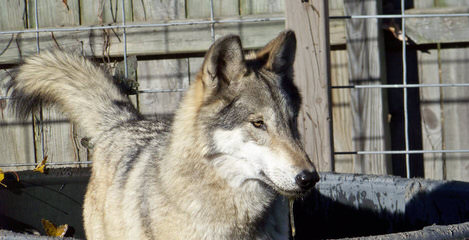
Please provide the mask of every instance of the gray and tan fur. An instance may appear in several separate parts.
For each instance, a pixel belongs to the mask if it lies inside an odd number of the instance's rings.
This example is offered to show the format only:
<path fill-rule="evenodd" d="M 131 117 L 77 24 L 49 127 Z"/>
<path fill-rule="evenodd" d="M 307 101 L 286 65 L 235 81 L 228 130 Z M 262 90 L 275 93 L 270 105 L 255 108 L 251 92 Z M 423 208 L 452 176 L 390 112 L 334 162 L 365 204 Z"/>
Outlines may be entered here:
<path fill-rule="evenodd" d="M 293 31 L 285 31 L 259 51 L 244 55 L 239 37 L 233 35 L 222 37 L 213 44 L 207 53 L 201 70 L 180 104 L 173 121 L 169 123 L 147 120 L 136 110 L 127 97 L 102 70 L 80 56 L 61 52 L 50 52 L 29 58 L 19 69 L 17 76 L 10 83 L 10 93 L 15 99 L 11 104 L 19 115 L 27 115 L 41 104 L 58 106 L 70 119 L 81 127 L 94 145 L 92 155 L 92 174 L 85 198 L 84 209 L 84 225 L 88 239 L 288 239 L 288 214 L 287 203 L 283 196 L 296 197 L 309 190 L 318 180 L 318 175 L 300 143 L 296 120 L 300 105 L 300 97 L 297 89 L 293 84 L 293 64 L 296 47 L 296 39 Z"/>

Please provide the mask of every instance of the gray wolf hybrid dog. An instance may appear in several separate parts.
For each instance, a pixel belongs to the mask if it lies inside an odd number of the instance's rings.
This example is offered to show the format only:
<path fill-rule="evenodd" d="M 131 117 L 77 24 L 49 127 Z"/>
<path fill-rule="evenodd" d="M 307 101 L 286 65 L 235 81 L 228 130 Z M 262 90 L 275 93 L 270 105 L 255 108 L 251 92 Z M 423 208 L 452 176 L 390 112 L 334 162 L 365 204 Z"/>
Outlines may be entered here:
<path fill-rule="evenodd" d="M 297 117 L 300 106 L 300 96 L 298 90 L 293 84 L 293 65 L 296 47 L 295 34 L 291 31 L 284 31 L 261 50 L 245 54 L 238 36 L 231 35 L 220 38 L 209 49 L 199 73 L 180 104 L 173 121 L 169 123 L 147 120 L 136 110 L 127 97 L 104 71 L 82 57 L 62 52 L 48 52 L 27 59 L 9 85 L 10 96 L 15 98 L 11 106 L 20 115 L 24 116 L 36 109 L 39 104 L 56 106 L 84 130 L 93 145 L 92 154 L 93 166 L 84 204 L 84 225 L 88 239 L 288 239 L 289 232 L 287 202 L 283 196 L 296 197 L 311 189 L 320 178 L 302 146 L 297 128 Z"/>

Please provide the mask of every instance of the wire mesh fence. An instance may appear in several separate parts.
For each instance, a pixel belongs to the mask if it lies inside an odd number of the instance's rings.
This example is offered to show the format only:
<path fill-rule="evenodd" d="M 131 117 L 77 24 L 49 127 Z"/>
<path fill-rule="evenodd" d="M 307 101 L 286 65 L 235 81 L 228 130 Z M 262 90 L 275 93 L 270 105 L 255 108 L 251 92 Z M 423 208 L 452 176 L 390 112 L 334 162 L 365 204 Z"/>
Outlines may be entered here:
<path fill-rule="evenodd" d="M 374 151 L 370 150 L 348 151 L 334 151 L 334 155 L 392 155 L 403 154 L 405 157 L 406 178 L 411 178 L 410 165 L 410 160 L 409 156 L 413 154 L 440 153 L 444 154 L 451 153 L 468 153 L 469 149 L 411 149 L 409 144 L 412 140 L 409 136 L 409 111 L 408 107 L 409 103 L 408 96 L 409 96 L 408 89 L 413 88 L 448 88 L 469 87 L 469 83 L 435 83 L 431 84 L 427 83 L 418 83 L 416 84 L 408 82 L 408 66 L 407 61 L 408 57 L 407 50 L 409 46 L 409 41 L 407 37 L 406 20 L 416 18 L 456 18 L 469 17 L 469 13 L 428 13 L 416 14 L 406 13 L 406 3 L 415 2 L 411 1 L 400 0 L 400 14 L 382 14 L 360 15 L 329 16 L 331 21 L 349 21 L 354 19 L 365 20 L 373 19 L 376 20 L 388 19 L 395 20 L 400 20 L 401 35 L 402 75 L 402 84 L 363 84 L 331 85 L 331 91 L 342 89 L 402 89 L 403 95 L 404 133 L 404 149 L 400 150 L 378 150 Z M 390 68 L 388 71 L 392 71 Z"/>

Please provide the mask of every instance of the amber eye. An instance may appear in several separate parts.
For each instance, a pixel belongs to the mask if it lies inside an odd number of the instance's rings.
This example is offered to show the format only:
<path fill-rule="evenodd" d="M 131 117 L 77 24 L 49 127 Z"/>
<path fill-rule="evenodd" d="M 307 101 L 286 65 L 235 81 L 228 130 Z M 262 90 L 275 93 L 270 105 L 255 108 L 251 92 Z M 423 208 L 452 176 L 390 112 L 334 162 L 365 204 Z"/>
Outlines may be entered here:
<path fill-rule="evenodd" d="M 251 122 L 254 127 L 259 128 L 264 128 L 265 126 L 264 121 L 260 120 L 256 121 Z"/>

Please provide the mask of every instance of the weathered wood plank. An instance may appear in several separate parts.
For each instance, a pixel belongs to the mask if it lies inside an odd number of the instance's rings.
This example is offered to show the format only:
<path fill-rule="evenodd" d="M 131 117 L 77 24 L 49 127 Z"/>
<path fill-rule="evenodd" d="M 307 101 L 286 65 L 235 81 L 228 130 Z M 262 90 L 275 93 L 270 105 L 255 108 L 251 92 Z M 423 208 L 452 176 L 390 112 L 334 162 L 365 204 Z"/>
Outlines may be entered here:
<path fill-rule="evenodd" d="M 35 157 L 34 136 L 31 116 L 24 120 L 19 119 L 7 108 L 8 100 L 6 99 L 0 99 L 0 151 L 1 155 L 0 160 L 0 164 L 35 164 Z M 11 170 L 20 170 L 31 169 L 35 167 L 23 167 L 5 168 L 1 167 L 6 171 Z M 0 73 L 0 79 L 7 79 L 9 73 L 2 71 Z M 6 90 L 2 87 L 0 87 L 0 96 L 6 96 Z"/>
<path fill-rule="evenodd" d="M 331 46 L 336 45 L 344 45 L 346 44 L 345 27 L 345 22 L 343 21 L 331 21 L 329 22 L 330 26 L 329 28 L 330 44 Z"/>
<path fill-rule="evenodd" d="M 132 1 L 134 21 L 152 21 L 163 20 L 184 19 L 186 16 L 186 11 L 185 0 L 169 0 L 165 1 L 155 0 L 134 0 Z M 146 93 L 140 94 L 140 93 L 131 97 L 132 100 L 135 96 L 135 102 L 139 110 L 145 111 L 154 106 L 146 106 L 147 102 L 141 100 L 147 100 L 152 104 L 159 104 L 156 110 L 155 114 L 158 113 L 158 109 L 163 108 L 165 103 L 173 103 L 179 101 L 180 95 L 182 94 L 168 93 Z M 143 76 L 143 86 L 144 88 L 147 83 L 148 87 L 152 87 L 152 84 L 148 84 L 148 77 L 161 72 L 166 72 L 164 63 L 153 61 L 148 61 L 144 64 L 140 63 L 140 69 L 139 73 Z M 174 78 L 159 78 L 155 80 L 161 83 L 155 87 L 164 87 L 170 85 L 174 85 Z M 168 27 L 159 30 L 168 31 L 172 30 Z M 148 66 L 156 67 L 152 69 Z M 135 63 L 137 69 L 138 63 Z M 167 70 L 175 70 L 171 68 Z M 166 84 L 162 83 L 166 81 Z"/>
<path fill-rule="evenodd" d="M 210 28 L 205 25 L 188 25 L 184 26 L 173 26 L 168 30 L 164 28 L 133 28 L 127 29 L 127 46 L 128 54 L 135 55 L 148 55 L 171 54 L 202 52 L 206 51 L 212 42 Z M 67 49 L 82 49 L 83 53 L 88 56 L 92 55 L 102 57 L 105 48 L 110 56 L 122 56 L 123 52 L 122 29 L 108 32 L 109 42 L 102 37 L 102 30 L 86 31 L 82 31 L 46 33 L 40 33 L 41 49 L 47 49 L 59 47 Z M 215 29 L 215 34 L 221 36 L 230 33 L 237 34 L 241 36 L 245 48 L 258 48 L 262 46 L 272 38 L 272 36 L 284 29 L 284 21 L 276 21 L 274 22 L 248 23 L 230 23 L 216 24 Z M 8 46 L 0 57 L 0 64 L 16 63 L 20 60 L 20 56 L 26 56 L 36 53 L 36 33 L 24 33 L 13 36 L 13 41 L 11 35 L 0 35 L 0 46 Z M 182 22 L 179 20 L 172 20 L 169 22 Z M 12 40 L 14 44 L 9 44 Z"/>
<path fill-rule="evenodd" d="M 344 14 L 344 0 L 329 0 L 328 4 L 329 6 L 329 16 L 343 16 Z"/>
<path fill-rule="evenodd" d="M 35 153 L 33 128 L 31 116 L 24 120 L 17 119 L 13 113 L 6 108 L 8 102 L 7 98 L 0 100 L 0 153 L 2 153 L 2 157 L 0 159 L 0 164 L 35 163 Z M 25 0 L 14 0 L 12 1 L 5 1 L 0 9 L 0 19 L 8 19 L 8 21 L 0 21 L 0 30 L 6 30 L 23 29 L 28 24 L 24 16 L 26 12 Z M 0 96 L 6 96 L 6 89 L 2 86 L 9 77 L 7 70 L 0 70 Z M 4 170 L 18 170 L 31 169 L 31 167 L 19 167 L 15 168 L 4 168 Z M 14 44 L 13 38 L 11 43 Z M 1 47 L 6 46 L 2 44 Z"/>
<path fill-rule="evenodd" d="M 418 1 L 414 1 L 414 8 L 418 9 L 425 8 L 429 8 L 434 7 L 435 1 L 436 0 L 420 0 Z"/>
<path fill-rule="evenodd" d="M 122 23 L 122 3 L 124 3 L 125 11 L 125 19 L 127 24 L 133 20 L 133 15 L 132 0 L 80 0 L 80 26 L 99 25 L 105 25 Z M 123 41 L 122 31 L 118 34 L 112 29 L 107 29 L 103 30 L 99 30 L 86 32 L 80 32 L 90 34 L 87 40 L 89 42 L 71 38 L 72 44 L 62 44 L 60 45 L 66 49 L 70 48 L 73 49 L 77 48 L 86 55 L 94 55 L 107 59 L 111 56 L 108 51 L 112 43 L 108 38 L 113 38 L 119 42 Z M 100 47 L 95 47 L 95 43 L 101 44 Z M 70 33 L 61 33 L 65 36 Z M 53 44 L 57 44 L 53 38 Z M 88 53 L 84 49 L 89 49 Z M 123 46 L 121 46 L 123 52 L 124 50 Z M 72 41 L 78 41 L 75 43 Z"/>
<path fill-rule="evenodd" d="M 328 9 L 327 0 L 321 1 L 312 1 L 306 2 L 285 0 L 286 12 L 286 27 L 295 31 L 297 35 L 297 44 L 296 59 L 294 64 L 295 78 L 296 83 L 303 97 L 303 104 L 299 115 L 298 124 L 306 151 L 315 164 L 319 171 L 332 171 L 334 166 L 332 159 L 330 127 L 331 117 L 329 111 L 329 105 L 328 86 L 330 78 L 329 65 L 328 19 Z"/>
<path fill-rule="evenodd" d="M 468 88 L 464 87 L 456 88 L 442 88 L 443 118 L 444 116 L 443 127 L 444 145 L 445 149 L 468 149 L 469 145 L 469 136 L 466 132 L 469 117 Z M 469 48 L 456 48 L 454 49 L 441 49 L 441 78 L 444 83 L 469 83 L 469 68 L 467 63 L 469 58 Z M 469 153 L 455 153 L 453 154 L 446 154 L 445 159 L 445 169 L 447 179 L 465 181 L 469 181 Z"/>
<path fill-rule="evenodd" d="M 81 25 L 95 25 L 117 23 L 122 23 L 122 0 L 80 0 L 80 13 Z M 131 0 L 123 0 L 125 5 L 126 22 L 129 22 L 133 20 L 132 13 L 133 13 Z"/>
<path fill-rule="evenodd" d="M 337 89 L 331 91 L 333 126 L 334 151 L 343 152 L 353 151 L 352 134 L 353 121 L 350 100 L 350 90 L 346 89 Z M 346 50 L 337 50 L 335 51 L 331 51 L 331 85 L 349 85 L 348 64 L 348 59 Z M 334 168 L 336 172 L 343 173 L 353 173 L 353 155 L 334 155 Z M 329 34 L 331 39 L 342 36 L 345 44 L 345 21 L 341 20 L 333 20 L 329 22 L 330 28 Z M 329 0 L 329 16 L 344 16 L 344 5 L 343 0 Z"/>
<path fill-rule="evenodd" d="M 346 25 L 347 47 L 350 82 L 357 85 L 362 84 L 384 84 L 384 73 L 382 69 L 382 59 L 383 50 L 380 41 L 380 30 L 376 19 L 365 20 L 361 19 L 352 19 L 347 21 Z M 353 133 L 352 131 L 354 149 L 358 151 L 373 151 L 386 150 L 384 118 L 387 115 L 384 112 L 382 89 L 358 89 L 356 90 L 351 90 L 351 104 L 353 113 Z M 354 173 L 381 174 L 388 174 L 388 163 L 385 156 L 381 155 L 356 155 L 354 161 Z M 349 0 L 344 3 L 346 15 L 371 15 L 378 14 L 378 1 L 371 1 Z"/>
<path fill-rule="evenodd" d="M 167 59 L 162 60 L 138 61 L 138 69 L 137 73 L 140 90 L 153 89 L 168 90 L 187 89 L 189 84 L 189 67 L 188 59 Z M 154 117 L 157 115 L 166 115 L 173 114 L 177 107 L 180 100 L 183 95 L 183 92 L 164 92 L 160 93 L 140 93 L 138 96 L 138 100 L 140 108 L 140 112 L 146 116 L 150 117 Z"/>
<path fill-rule="evenodd" d="M 264 14 L 269 13 L 283 13 L 285 10 L 285 2 L 282 0 L 240 0 L 240 15 Z"/>
<path fill-rule="evenodd" d="M 414 7 L 415 8 L 422 8 L 439 7 L 458 6 L 465 7 L 469 5 L 469 0 L 416 0 L 418 1 L 413 1 Z"/>
<path fill-rule="evenodd" d="M 410 18 L 406 20 L 406 35 L 417 44 L 442 43 L 467 42 L 469 38 L 469 17 L 432 17 L 430 18 Z M 406 11 L 407 14 L 440 14 L 463 13 L 469 13 L 469 7 L 448 7 L 444 8 L 411 9 Z"/>
<path fill-rule="evenodd" d="M 193 19 L 194 18 L 206 18 L 204 19 L 210 18 L 211 14 L 210 5 L 210 0 L 186 0 L 187 12 L 187 18 Z M 239 0 L 227 0 L 219 1 L 213 0 L 213 4 L 214 16 L 216 18 L 231 16 L 239 16 Z"/>
<path fill-rule="evenodd" d="M 440 88 L 427 87 L 429 88 L 420 88 L 420 101 L 421 107 L 420 107 L 422 122 L 422 142 L 423 150 L 439 150 L 443 149 L 443 143 L 441 111 L 441 92 Z M 418 67 L 420 83 L 425 84 L 437 84 L 441 83 L 439 68 L 440 67 L 438 54 L 439 50 L 430 50 L 427 52 L 418 52 Z M 442 153 L 424 153 L 424 174 L 425 178 L 443 180 L 444 178 L 444 157 Z"/>
<path fill-rule="evenodd" d="M 348 152 L 353 151 L 352 136 L 352 132 L 353 120 L 352 116 L 350 90 L 348 89 L 333 89 L 331 93 L 332 95 L 332 111 L 333 121 L 334 151 L 343 152 Z M 336 51 L 331 51 L 331 85 L 349 85 L 348 60 L 346 50 L 338 50 Z M 353 173 L 353 155 L 334 155 L 335 170 L 336 172 L 345 173 Z"/>
<path fill-rule="evenodd" d="M 346 21 L 342 20 L 330 20 L 329 23 L 329 32 L 330 44 L 333 45 L 337 45 L 344 44 L 346 43 L 345 32 L 345 25 Z M 344 11 L 344 1 L 342 0 L 330 0 L 329 3 L 329 16 L 344 16 L 345 12 Z"/>
<path fill-rule="evenodd" d="M 435 6 L 440 7 L 454 6 L 458 6 L 465 7 L 469 5 L 469 0 L 431 0 L 434 2 Z M 419 0 L 422 1 L 429 1 L 427 0 Z"/>
<path fill-rule="evenodd" d="M 164 1 L 158 0 L 132 0 L 133 14 L 133 20 L 140 22 L 151 20 L 160 20 L 181 19 L 185 18 L 185 0 L 168 0 Z"/>
<path fill-rule="evenodd" d="M 59 162 L 70 162 L 87 161 L 87 149 L 81 145 L 82 138 L 85 137 L 77 127 L 69 122 L 67 118 L 61 113 L 54 109 L 49 109 L 45 108 L 43 111 L 43 127 L 40 123 L 36 125 L 36 139 L 38 146 L 36 150 L 38 158 L 42 158 L 42 149 L 40 145 L 42 139 L 44 146 L 44 156 L 48 156 L 48 163 Z M 44 131 L 44 139 L 41 138 L 41 130 Z"/>
<path fill-rule="evenodd" d="M 467 121 L 469 116 L 467 104 L 467 88 L 420 88 L 421 97 L 422 129 L 423 146 L 424 150 L 457 149 L 467 149 L 469 145 L 469 139 L 462 129 L 466 129 Z M 422 83 L 466 83 L 469 75 L 467 64 L 469 56 L 469 50 L 465 48 L 444 49 L 438 48 L 418 53 L 419 63 L 419 78 Z M 467 173 L 469 169 L 468 154 L 456 153 L 435 153 L 424 155 L 424 161 L 425 177 L 434 179 L 455 180 L 469 181 L 469 177 Z M 422 0 L 414 2 L 416 10 L 410 11 L 416 13 L 420 12 L 427 13 L 433 11 L 437 13 L 458 12 L 468 12 L 469 0 Z M 454 33 L 455 23 L 461 24 L 465 19 L 460 18 L 442 19 L 438 18 L 433 20 L 427 19 L 423 21 L 437 21 L 436 25 L 423 25 L 434 33 L 429 38 L 435 40 L 455 36 L 466 33 L 468 29 L 462 29 L 460 33 Z M 451 27 L 442 29 L 440 24 L 446 24 Z M 410 33 L 411 39 L 417 38 Z M 435 36 L 438 34 L 444 34 L 447 36 Z M 445 7 L 430 10 L 434 7 Z M 451 32 L 441 33 L 446 30 Z M 423 29 L 416 29 L 422 32 Z M 460 41 L 467 41 L 467 38 Z"/>
<path fill-rule="evenodd" d="M 138 61 L 138 73 L 139 89 L 160 89 L 164 90 L 181 89 L 186 89 L 188 82 L 188 59 L 174 59 L 172 60 L 162 60 Z M 185 0 L 170 0 L 166 1 L 154 0 L 137 1 L 133 0 L 134 16 L 134 20 L 139 21 L 171 20 L 174 19 L 184 19 L 186 14 L 185 4 Z M 136 96 L 138 104 L 139 110 L 144 114 L 151 117 L 155 115 L 167 115 L 173 113 L 183 93 L 181 92 L 168 92 L 164 93 L 140 93 Z M 159 30 L 167 32 L 171 30 L 170 26 Z"/>
<path fill-rule="evenodd" d="M 54 109 L 43 108 L 42 113 L 37 115 L 37 119 L 41 119 L 42 123 L 36 124 L 35 138 L 36 140 L 36 155 L 39 162 L 43 157 L 48 156 L 48 162 L 64 162 L 87 161 L 87 150 L 81 145 L 80 141 L 85 136 L 79 135 L 80 131 L 76 127 L 69 123 L 65 116 L 61 113 Z M 67 1 L 67 3 L 60 1 L 38 1 L 38 14 L 40 27 L 54 27 L 63 22 L 69 25 L 79 25 L 78 14 L 79 16 L 78 1 Z M 29 21 L 31 23 L 31 16 Z"/>
<path fill-rule="evenodd" d="M 2 7 L 0 9 L 0 30 L 13 30 L 22 29 L 26 27 L 27 23 L 26 19 L 23 17 L 27 10 L 24 0 L 13 0 L 2 3 Z"/>
<path fill-rule="evenodd" d="M 164 90 L 183 89 L 187 88 L 188 78 L 184 78 L 188 73 L 188 66 L 187 59 L 179 59 L 175 60 L 162 60 L 138 61 L 138 73 L 139 89 L 159 89 Z M 179 0 L 163 1 L 155 0 L 133 1 L 134 13 L 134 20 L 138 21 L 184 19 L 186 15 L 185 0 Z M 139 106 L 139 110 L 144 114 L 150 117 L 172 114 L 183 94 L 182 92 L 168 92 L 164 93 L 141 93 L 137 95 Z M 166 27 L 160 30 L 167 31 L 171 31 L 170 27 Z"/>
<path fill-rule="evenodd" d="M 197 57 L 195 58 L 189 58 L 189 82 L 192 83 L 195 79 L 197 74 L 202 66 L 204 58 L 202 57 Z"/>
<path fill-rule="evenodd" d="M 75 26 L 80 25 L 79 17 L 79 0 L 59 1 L 51 1 L 31 0 L 26 2 L 28 3 L 28 20 L 29 28 L 36 28 L 35 15 L 35 2 L 37 1 L 38 13 L 38 27 L 52 27 Z"/>

